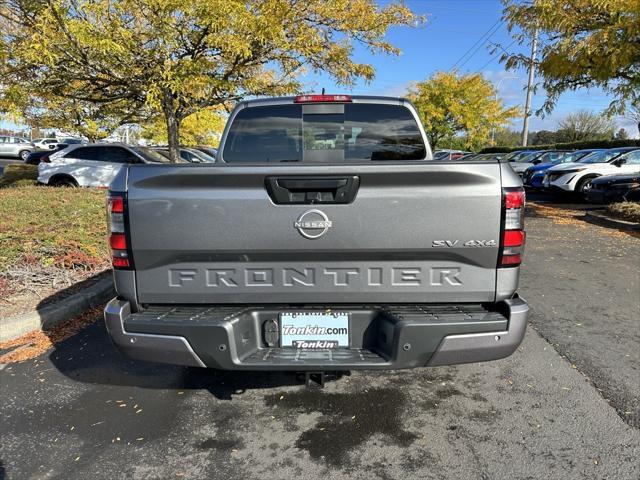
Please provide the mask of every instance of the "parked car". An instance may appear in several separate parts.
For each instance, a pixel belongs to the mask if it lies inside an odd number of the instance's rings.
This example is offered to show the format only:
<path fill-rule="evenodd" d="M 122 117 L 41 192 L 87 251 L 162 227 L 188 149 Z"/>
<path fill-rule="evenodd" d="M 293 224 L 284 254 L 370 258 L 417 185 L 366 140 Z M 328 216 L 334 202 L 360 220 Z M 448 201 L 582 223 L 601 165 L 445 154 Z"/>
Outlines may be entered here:
<path fill-rule="evenodd" d="M 50 150 L 55 149 L 57 144 L 60 143 L 56 138 L 36 138 L 32 142 L 38 150 Z"/>
<path fill-rule="evenodd" d="M 416 110 L 404 99 L 360 96 L 305 95 L 297 97 L 259 99 L 240 102 L 230 115 L 215 166 L 192 165 L 128 166 L 114 179 L 109 192 L 110 243 L 117 295 L 105 308 L 106 327 L 116 347 L 134 359 L 232 370 L 265 371 L 289 370 L 311 372 L 411 368 L 493 360 L 513 354 L 525 335 L 528 304 L 516 294 L 525 237 L 523 229 L 524 191 L 520 179 L 507 164 L 499 162 L 422 162 L 433 158 Z"/>
<path fill-rule="evenodd" d="M 589 188 L 592 180 L 603 175 L 634 173 L 640 170 L 640 147 L 624 147 L 591 153 L 577 162 L 557 165 L 547 169 L 543 182 L 544 188 L 548 188 L 563 192 L 572 192 L 584 195 Z"/>
<path fill-rule="evenodd" d="M 113 179 L 124 165 L 133 164 L 147 164 L 168 163 L 167 159 L 151 149 L 144 147 L 136 147 L 124 144 L 75 144 L 50 155 L 49 162 L 41 162 L 38 166 L 38 182 L 46 185 L 59 186 L 108 187 Z"/>
<path fill-rule="evenodd" d="M 540 151 L 534 152 L 521 158 L 514 162 L 510 163 L 515 172 L 521 176 L 523 176 L 524 172 L 529 168 L 536 165 L 557 161 L 563 158 L 569 151 L 549 150 L 542 150 Z"/>
<path fill-rule="evenodd" d="M 519 150 L 521 151 L 516 151 L 505 154 L 504 155 L 501 159 L 501 161 L 508 162 L 515 162 L 524 157 L 532 153 L 533 153 L 537 152 L 533 150 Z"/>
<path fill-rule="evenodd" d="M 196 146 L 195 149 L 205 153 L 206 154 L 215 159 L 217 155 L 217 149 L 212 147 L 202 146 Z"/>
<path fill-rule="evenodd" d="M 56 152 L 65 149 L 70 145 L 61 143 L 54 144 L 52 149 L 46 150 L 36 150 L 30 153 L 25 161 L 25 164 L 36 165 L 40 164 L 42 162 L 48 162 L 51 155 Z"/>
<path fill-rule="evenodd" d="M 18 158 L 24 161 L 32 151 L 36 150 L 36 146 L 31 142 L 21 137 L 7 136 L 0 136 L 0 157 L 9 157 Z"/>
<path fill-rule="evenodd" d="M 471 153 L 471 152 L 462 151 L 460 150 L 443 149 L 441 150 L 436 150 L 433 156 L 433 160 L 454 160 Z"/>
<path fill-rule="evenodd" d="M 467 160 L 475 160 L 473 161 L 481 160 L 485 161 L 494 160 L 501 161 L 505 155 L 504 153 L 480 153 L 476 154 L 470 154 L 461 158 Z"/>
<path fill-rule="evenodd" d="M 540 189 L 543 187 L 542 183 L 546 170 L 557 164 L 577 162 L 589 154 L 598 151 L 602 151 L 602 149 L 585 149 L 566 153 L 565 155 L 557 157 L 552 161 L 541 163 L 537 165 L 533 165 L 526 170 L 522 177 L 525 185 L 533 188 Z"/>
<path fill-rule="evenodd" d="M 640 171 L 637 173 L 601 176 L 592 180 L 589 187 L 586 191 L 586 199 L 593 203 L 606 203 L 616 201 L 640 201 Z"/>
<path fill-rule="evenodd" d="M 214 158 L 199 150 L 193 148 L 181 147 L 179 150 L 181 159 L 187 162 L 192 163 L 196 163 L 215 162 L 215 158 Z M 153 149 L 165 157 L 165 158 L 170 159 L 170 156 L 168 147 L 154 147 Z"/>
<path fill-rule="evenodd" d="M 89 143 L 80 138 L 69 137 L 65 137 L 61 139 L 58 142 L 70 145 L 73 144 L 85 144 Z"/>

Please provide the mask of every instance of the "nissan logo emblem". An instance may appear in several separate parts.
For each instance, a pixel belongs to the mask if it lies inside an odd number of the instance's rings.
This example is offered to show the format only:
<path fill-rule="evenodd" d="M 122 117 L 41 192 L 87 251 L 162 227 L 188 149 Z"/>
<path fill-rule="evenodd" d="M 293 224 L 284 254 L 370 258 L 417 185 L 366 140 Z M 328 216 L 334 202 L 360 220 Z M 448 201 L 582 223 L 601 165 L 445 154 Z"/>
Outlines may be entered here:
<path fill-rule="evenodd" d="M 325 213 L 317 209 L 313 209 L 305 212 L 294 222 L 294 226 L 302 236 L 308 239 L 316 239 L 325 234 L 332 225 L 332 221 L 330 221 Z"/>

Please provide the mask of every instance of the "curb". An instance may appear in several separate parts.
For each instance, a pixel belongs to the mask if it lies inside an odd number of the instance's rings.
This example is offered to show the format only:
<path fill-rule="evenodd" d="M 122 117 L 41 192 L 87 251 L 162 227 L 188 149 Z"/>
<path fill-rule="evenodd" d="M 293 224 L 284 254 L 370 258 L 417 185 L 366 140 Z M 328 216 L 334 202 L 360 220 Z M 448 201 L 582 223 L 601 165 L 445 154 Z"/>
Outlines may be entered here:
<path fill-rule="evenodd" d="M 93 285 L 56 303 L 31 312 L 3 319 L 0 323 L 0 342 L 8 341 L 35 330 L 46 330 L 63 321 L 78 315 L 91 308 L 97 307 L 116 296 L 112 278 L 104 278 Z"/>
<path fill-rule="evenodd" d="M 627 230 L 640 231 L 640 224 L 633 222 L 613 218 L 605 214 L 603 210 L 597 210 L 595 211 L 590 211 L 586 212 L 583 218 L 587 222 L 606 227 Z"/>

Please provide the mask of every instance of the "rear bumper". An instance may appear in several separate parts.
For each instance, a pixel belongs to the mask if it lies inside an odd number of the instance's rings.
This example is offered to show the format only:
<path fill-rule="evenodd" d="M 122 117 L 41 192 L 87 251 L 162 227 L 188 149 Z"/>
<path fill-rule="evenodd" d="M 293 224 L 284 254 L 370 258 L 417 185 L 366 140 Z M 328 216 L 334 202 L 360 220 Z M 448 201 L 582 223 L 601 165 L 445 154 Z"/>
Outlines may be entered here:
<path fill-rule="evenodd" d="M 463 304 L 455 305 L 397 305 L 385 307 L 361 306 L 339 306 L 339 310 L 349 312 L 351 319 L 351 349 L 299 350 L 289 348 L 269 347 L 265 344 L 263 326 L 267 320 L 274 319 L 284 307 L 264 306 L 195 306 L 191 307 L 157 306 L 138 313 L 132 313 L 128 302 L 115 298 L 106 306 L 105 315 L 107 329 L 114 343 L 123 354 L 135 359 L 165 363 L 232 370 L 290 370 L 301 371 L 324 370 L 397 369 L 488 361 L 507 357 L 517 349 L 525 334 L 529 307 L 523 299 L 517 297 L 488 306 Z M 304 307 L 311 311 L 317 307 Z"/>

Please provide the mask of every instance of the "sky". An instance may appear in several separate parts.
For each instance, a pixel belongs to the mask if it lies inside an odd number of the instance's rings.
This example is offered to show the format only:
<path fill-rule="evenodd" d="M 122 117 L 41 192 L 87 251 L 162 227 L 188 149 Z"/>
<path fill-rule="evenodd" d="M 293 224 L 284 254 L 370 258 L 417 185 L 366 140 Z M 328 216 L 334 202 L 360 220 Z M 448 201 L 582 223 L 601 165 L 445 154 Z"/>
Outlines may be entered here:
<path fill-rule="evenodd" d="M 449 70 L 456 65 L 460 73 L 481 73 L 498 87 L 499 95 L 507 106 L 520 105 L 523 111 L 528 74 L 524 70 L 507 72 L 499 61 L 500 53 L 492 54 L 492 44 L 499 44 L 509 52 L 529 53 L 530 45 L 517 45 L 501 20 L 502 8 L 501 0 L 405 0 L 406 4 L 416 13 L 427 17 L 426 23 L 418 28 L 393 28 L 386 37 L 393 45 L 401 49 L 402 54 L 397 57 L 369 54 L 364 48 L 356 48 L 355 60 L 373 64 L 376 69 L 376 78 L 370 83 L 359 82 L 353 89 L 338 86 L 326 75 L 310 74 L 304 79 L 309 90 L 318 92 L 324 87 L 326 92 L 383 95 L 403 95 L 412 82 L 423 80 L 438 70 Z M 608 106 L 612 98 L 598 89 L 582 89 L 562 95 L 553 112 L 544 118 L 533 116 L 530 120 L 530 131 L 545 129 L 554 130 L 559 122 L 570 112 L 580 109 L 586 109 L 600 112 Z M 615 118 L 618 127 L 624 127 L 631 136 L 638 137 L 638 132 L 632 121 L 622 118 Z M 532 107 L 535 112 L 544 102 L 544 93 L 540 88 L 533 98 Z M 511 128 L 520 131 L 522 127 L 522 119 L 513 122 Z M 491 36 L 484 40 L 489 31 Z"/>
<path fill-rule="evenodd" d="M 360 82 L 351 89 L 336 85 L 327 74 L 309 74 L 304 77 L 305 90 L 319 92 L 324 87 L 327 93 L 343 93 L 403 96 L 412 82 L 423 80 L 438 70 L 449 70 L 456 65 L 461 73 L 480 72 L 498 87 L 499 96 L 507 106 L 524 105 L 527 74 L 524 70 L 507 72 L 499 61 L 500 53 L 491 54 L 491 44 L 498 44 L 510 52 L 528 52 L 530 47 L 516 44 L 501 20 L 502 6 L 500 0 L 405 0 L 406 4 L 417 14 L 426 16 L 426 23 L 418 28 L 398 27 L 390 30 L 386 38 L 403 52 L 399 56 L 373 55 L 361 47 L 356 47 L 354 57 L 356 61 L 370 63 L 376 68 L 376 78 L 368 84 Z M 613 99 L 598 89 L 581 89 L 563 94 L 552 113 L 544 118 L 533 116 L 530 121 L 530 131 L 545 129 L 554 130 L 559 122 L 570 112 L 580 109 L 603 111 Z M 629 119 L 615 118 L 618 127 L 624 127 L 632 137 L 639 137 L 639 131 Z M 540 90 L 534 95 L 532 106 L 534 112 L 544 103 L 544 92 Z M 520 131 L 523 125 L 520 118 L 512 124 L 511 128 Z M 0 127 L 13 128 L 10 124 L 0 122 Z"/>

